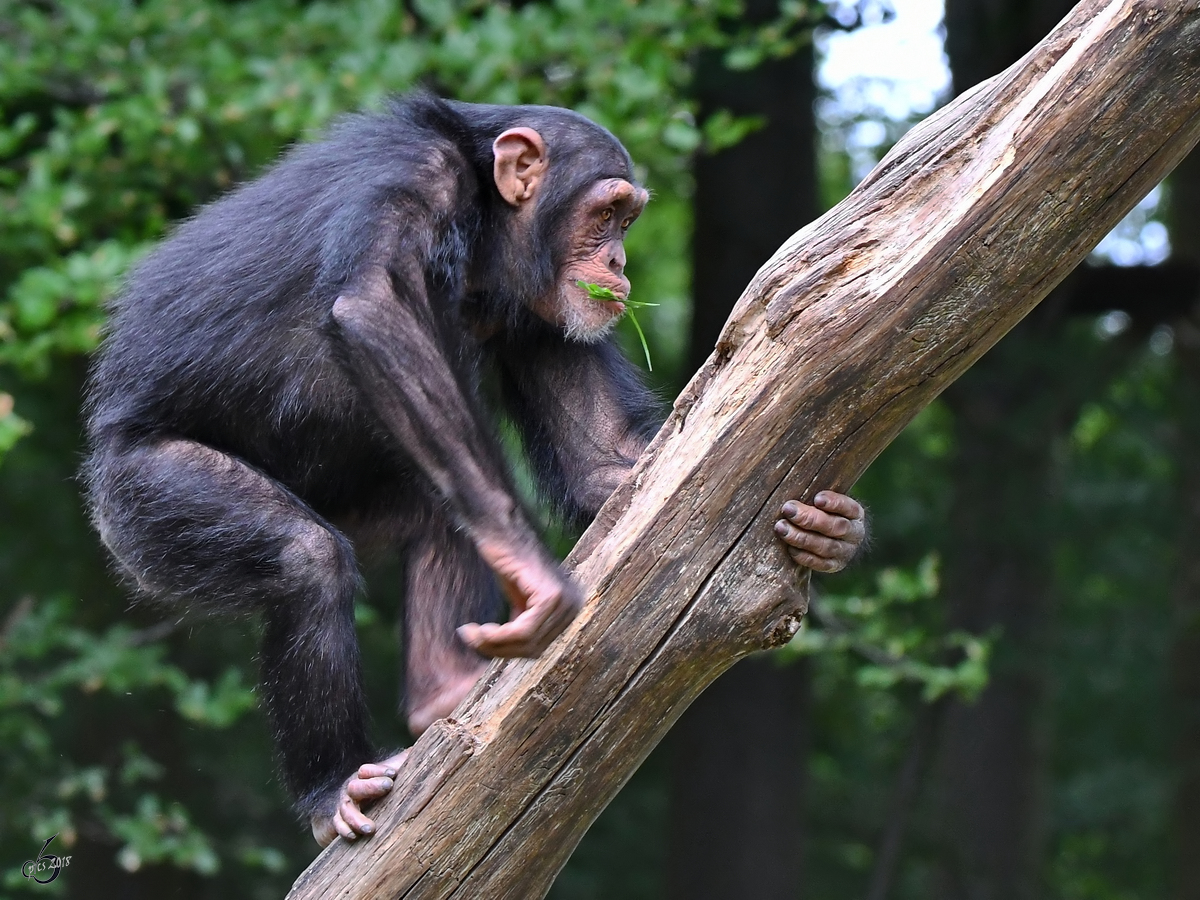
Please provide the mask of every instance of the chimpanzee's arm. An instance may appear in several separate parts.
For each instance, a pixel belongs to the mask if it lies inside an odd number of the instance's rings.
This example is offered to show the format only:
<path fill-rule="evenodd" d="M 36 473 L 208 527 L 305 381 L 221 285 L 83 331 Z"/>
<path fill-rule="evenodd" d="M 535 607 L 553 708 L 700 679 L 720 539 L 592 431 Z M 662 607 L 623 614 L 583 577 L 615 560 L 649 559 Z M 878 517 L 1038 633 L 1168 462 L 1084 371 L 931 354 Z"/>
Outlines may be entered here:
<path fill-rule="evenodd" d="M 414 261 L 411 272 L 389 272 L 384 266 L 368 266 L 345 288 L 333 307 L 333 318 L 350 372 L 378 415 L 446 501 L 451 514 L 498 577 L 516 616 L 506 624 L 464 625 L 459 635 L 479 652 L 492 656 L 537 655 L 569 622 L 579 606 L 578 593 L 544 549 L 513 496 L 494 445 L 453 368 L 424 288 L 424 275 Z"/>
<path fill-rule="evenodd" d="M 658 403 L 642 384 L 636 369 L 611 342 L 589 345 L 573 344 L 548 335 L 500 350 L 507 400 L 519 425 L 543 490 L 570 518 L 581 524 L 589 520 L 622 480 L 652 436 L 658 424 Z M 852 560 L 866 539 L 865 512 L 851 497 L 831 491 L 820 491 L 810 506 L 793 499 L 784 503 L 774 530 L 795 563 L 822 572 L 838 572 Z"/>
<path fill-rule="evenodd" d="M 638 371 L 611 341 L 588 344 L 569 342 L 550 330 L 501 348 L 499 354 L 506 401 L 520 429 L 542 491 L 577 525 L 591 519 L 636 461 L 661 423 L 660 404 L 642 382 Z"/>

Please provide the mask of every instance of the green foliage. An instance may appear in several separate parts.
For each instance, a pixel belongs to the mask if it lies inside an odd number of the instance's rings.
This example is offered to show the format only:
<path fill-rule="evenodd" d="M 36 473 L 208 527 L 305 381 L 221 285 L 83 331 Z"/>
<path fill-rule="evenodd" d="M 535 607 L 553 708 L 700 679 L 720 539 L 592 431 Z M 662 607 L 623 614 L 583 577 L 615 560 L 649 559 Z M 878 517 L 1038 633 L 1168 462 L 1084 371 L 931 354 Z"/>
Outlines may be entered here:
<path fill-rule="evenodd" d="M 95 632 L 78 624 L 78 603 L 61 596 L 38 602 L 23 599 L 10 611 L 0 633 L 0 740 L 6 748 L 5 766 L 0 778 L 0 830 L 6 889 L 30 889 L 30 883 L 20 875 L 21 853 L 33 843 L 57 834 L 59 853 L 70 854 L 82 830 L 91 831 L 91 839 L 112 843 L 119 866 L 132 873 L 146 863 L 165 862 L 206 875 L 215 873 L 221 865 L 211 838 L 195 824 L 183 805 L 160 795 L 167 766 L 146 754 L 133 739 L 106 745 L 99 734 L 101 753 L 84 760 L 63 755 L 57 725 L 101 693 L 117 697 L 157 695 L 193 728 L 225 729 L 256 704 L 242 669 L 232 665 L 211 682 L 190 677 L 179 667 L 166 661 L 161 629 L 141 633 L 122 623 Z M 262 866 L 278 860 L 278 850 L 256 848 Z M 63 891 L 66 880 L 56 880 L 53 887 L 36 889 Z"/>
<path fill-rule="evenodd" d="M 17 416 L 14 410 L 15 402 L 12 395 L 0 392 L 0 461 L 4 455 L 20 438 L 29 433 L 31 427 L 29 423 Z"/>
<path fill-rule="evenodd" d="M 58 853 L 89 852 L 120 877 L 132 872 L 240 896 L 279 896 L 313 849 L 291 820 L 272 775 L 261 715 L 252 715 L 247 629 L 204 624 L 186 638 L 131 626 L 124 601 L 113 599 L 68 477 L 78 454 L 74 399 L 54 407 L 39 402 L 41 386 L 77 389 L 83 354 L 95 346 L 109 301 L 128 267 L 175 222 L 237 182 L 255 176 L 285 145 L 314 137 L 339 112 L 381 106 L 389 94 L 421 84 L 466 100 L 570 105 L 610 127 L 628 146 L 656 197 L 629 236 L 630 276 L 641 295 L 659 302 L 622 341 L 654 351 L 664 395 L 673 394 L 684 354 L 688 308 L 691 154 L 729 147 L 764 123 L 717 109 L 704 120 L 685 92 L 697 52 L 715 49 L 735 68 L 785 53 L 807 38 L 814 4 L 788 3 L 771 23 L 746 25 L 739 0 L 538 0 L 513 4 L 472 0 L 143 0 L 10 0 L 0 17 L 0 498 L 8 546 L 0 546 L 4 623 L 0 632 L 0 832 L 5 893 L 35 889 L 18 871 L 51 833 Z M 1046 376 L 1047 393 L 1070 377 L 1095 381 L 1079 414 L 1061 431 L 1051 496 L 1013 500 L 1016 522 L 1027 504 L 1058 504 L 1051 531 L 1055 602 L 1042 671 L 1052 686 L 1047 891 L 1061 897 L 1162 897 L 1170 778 L 1164 661 L 1172 625 L 1165 598 L 1172 563 L 1162 510 L 1173 510 L 1172 422 L 1176 408 L 1169 355 L 1143 351 L 1113 378 L 1091 366 L 1088 349 L 1071 342 Z M 813 671 L 809 894 L 859 896 L 870 869 L 887 798 L 917 710 L 934 698 L 975 695 L 1005 652 L 1005 635 L 953 632 L 943 620 L 934 548 L 945 547 L 952 490 L 946 471 L 958 451 L 955 414 L 938 400 L 900 436 L 855 489 L 874 506 L 875 557 L 832 582 L 783 658 Z M 556 886 L 557 896 L 654 895 L 655 845 L 644 824 L 665 817 L 661 772 L 635 779 L 635 796 L 594 829 L 612 853 L 587 844 Z M 906 124 L 883 122 L 879 143 L 856 156 L 845 135 L 874 113 L 823 105 L 822 197 L 831 205 Z M 357 610 L 371 695 L 390 701 L 394 646 L 386 588 Z M 38 892 L 51 895 L 107 873 L 75 868 Z M 385 743 L 396 740 L 393 709 L 375 710 Z M 929 896 L 911 870 L 894 897 Z"/>
<path fill-rule="evenodd" d="M 28 375 L 44 377 L 55 356 L 87 353 L 95 347 L 99 338 L 102 306 L 133 259 L 134 252 L 112 240 L 103 242 L 86 252 L 69 252 L 51 264 L 30 267 L 22 272 L 11 285 L 0 325 L 0 333 L 9 335 L 9 339 L 0 343 L 0 364 L 11 364 Z"/>
<path fill-rule="evenodd" d="M 724 52 L 724 63 L 729 70 L 739 71 L 753 69 L 765 61 L 787 57 L 811 40 L 812 28 L 821 22 L 824 16 L 823 5 L 802 2 L 798 0 L 782 0 L 778 5 L 777 13 L 770 21 L 760 24 L 741 23 L 739 28 L 731 29 L 732 35 Z"/>
<path fill-rule="evenodd" d="M 1153 344 L 1131 344 L 1125 364 L 1093 392 L 1067 431 L 1062 461 L 1070 473 L 1064 487 L 1062 516 L 1068 534 L 1058 542 L 1054 559 L 1060 604 L 1051 636 L 1052 713 L 1058 735 L 1050 759 L 1053 781 L 1047 876 L 1062 898 L 1141 898 L 1170 896 L 1167 854 L 1172 842 L 1170 804 L 1175 782 L 1171 744 L 1173 721 L 1169 672 L 1173 627 L 1171 596 L 1178 563 L 1174 556 L 1180 506 L 1176 454 L 1191 454 L 1192 448 L 1180 444 L 1177 421 L 1188 412 L 1177 386 L 1188 382 L 1169 355 L 1154 351 Z"/>
<path fill-rule="evenodd" d="M 688 155 L 704 141 L 716 148 L 734 143 L 754 124 L 721 111 L 699 126 L 685 92 L 695 52 L 704 47 L 743 48 L 761 56 L 782 53 L 787 42 L 806 38 L 807 7 L 793 0 L 785 4 L 778 20 L 730 35 L 720 25 L 738 19 L 738 0 L 598 4 L 567 0 L 513 5 L 475 0 L 423 0 L 407 6 L 381 0 L 309 3 L 251 0 L 231 6 L 212 0 L 93 3 L 65 0 L 54 4 L 12 2 L 0 47 L 0 307 L 0 364 L 12 364 L 28 375 L 44 376 L 55 357 L 89 351 L 97 343 L 104 307 L 130 263 L 174 221 L 224 189 L 254 174 L 285 145 L 313 134 L 337 112 L 380 105 L 388 94 L 424 83 L 463 99 L 494 102 L 537 102 L 572 106 L 618 131 L 652 184 L 671 195 L 686 191 Z"/>
<path fill-rule="evenodd" d="M 688 311 L 689 156 L 700 147 L 729 146 L 758 123 L 720 112 L 701 123 L 686 89 L 697 50 L 770 41 L 760 55 L 778 53 L 787 41 L 806 39 L 803 4 L 789 2 L 779 23 L 737 30 L 741 0 L 642 0 L 609 4 L 568 0 L 510 3 L 475 0 L 241 0 L 113 0 L 9 0 L 0 16 L 0 494 L 25 519 L 4 521 L 9 544 L 0 548 L 8 620 L 0 654 L 0 730 L 10 751 L 0 787 L 6 878 L 53 832 L 59 853 L 79 852 L 173 886 L 170 871 L 190 873 L 248 896 L 277 896 L 311 850 L 292 824 L 270 770 L 261 717 L 243 715 L 253 701 L 236 652 L 220 642 L 243 633 L 207 622 L 190 641 L 162 640 L 159 631 L 112 624 L 130 615 L 113 593 L 68 477 L 80 450 L 68 392 L 78 390 L 83 358 L 103 333 L 104 309 L 129 267 L 172 226 L 224 190 L 259 173 L 286 145 L 313 137 L 340 112 L 381 107 L 389 95 L 422 85 L 458 98 L 484 102 L 538 102 L 571 106 L 613 129 L 628 147 L 657 198 L 629 237 L 630 275 L 643 295 L 660 302 L 624 341 L 652 345 L 667 385 L 684 357 Z M 390 623 L 373 607 L 359 606 L 371 696 L 388 697 L 387 664 L 395 663 Z M 397 740 L 394 710 L 384 707 L 375 715 L 385 743 Z M 79 883 L 79 868 L 51 884 Z M 63 552 L 69 577 L 49 556 Z M 30 887 L 18 874 L 10 890 Z M 74 593 L 57 593 L 56 576 Z M 54 390 L 65 402 L 42 402 Z M 15 601 L 26 593 L 51 599 Z"/>
<path fill-rule="evenodd" d="M 987 684 L 987 665 L 992 639 L 959 630 L 945 631 L 939 621 L 937 557 L 930 553 L 912 571 L 889 566 L 876 574 L 874 593 L 867 595 L 822 593 L 811 599 L 809 612 L 795 638 L 779 652 L 786 658 L 790 656 L 852 654 L 859 659 L 851 674 L 855 681 L 868 690 L 887 690 L 907 682 L 920 686 L 922 698 L 928 703 L 951 691 L 969 700 L 975 698 Z"/>

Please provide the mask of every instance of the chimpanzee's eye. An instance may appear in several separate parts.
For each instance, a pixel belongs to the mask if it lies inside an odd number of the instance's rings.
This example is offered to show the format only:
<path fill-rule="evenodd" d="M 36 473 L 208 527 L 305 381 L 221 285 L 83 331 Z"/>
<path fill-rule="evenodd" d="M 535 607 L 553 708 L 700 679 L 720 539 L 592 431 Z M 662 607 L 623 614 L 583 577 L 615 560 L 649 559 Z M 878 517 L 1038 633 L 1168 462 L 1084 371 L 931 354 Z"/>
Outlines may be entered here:
<path fill-rule="evenodd" d="M 613 210 L 610 208 L 605 208 L 601 213 L 601 219 L 605 222 L 610 221 L 613 216 Z"/>

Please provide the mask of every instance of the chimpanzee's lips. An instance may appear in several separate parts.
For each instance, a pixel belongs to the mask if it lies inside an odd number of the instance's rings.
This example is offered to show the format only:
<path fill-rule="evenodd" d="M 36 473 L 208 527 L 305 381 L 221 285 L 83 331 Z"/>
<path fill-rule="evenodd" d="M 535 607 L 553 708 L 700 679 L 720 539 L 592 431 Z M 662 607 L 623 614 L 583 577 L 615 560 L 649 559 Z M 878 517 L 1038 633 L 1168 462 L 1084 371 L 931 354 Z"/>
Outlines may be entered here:
<path fill-rule="evenodd" d="M 613 291 L 617 295 L 617 299 L 607 299 L 592 297 L 588 297 L 594 302 L 606 308 L 615 315 L 622 315 L 626 309 L 624 302 L 626 296 Z"/>
<path fill-rule="evenodd" d="M 612 286 L 606 285 L 598 285 L 613 294 L 612 298 L 596 296 L 588 291 L 583 292 L 587 299 L 600 305 L 608 307 L 615 313 L 623 313 L 625 309 L 624 302 L 628 296 L 629 288 L 625 285 Z"/>

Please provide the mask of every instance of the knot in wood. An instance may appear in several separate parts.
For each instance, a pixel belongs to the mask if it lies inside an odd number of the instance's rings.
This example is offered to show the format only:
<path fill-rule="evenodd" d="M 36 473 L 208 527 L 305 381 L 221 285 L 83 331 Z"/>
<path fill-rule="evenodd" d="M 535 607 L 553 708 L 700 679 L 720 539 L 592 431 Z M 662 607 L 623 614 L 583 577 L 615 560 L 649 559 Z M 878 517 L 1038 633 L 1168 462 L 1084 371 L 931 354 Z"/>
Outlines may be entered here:
<path fill-rule="evenodd" d="M 798 609 L 786 613 L 774 626 L 765 637 L 762 649 L 773 649 L 784 645 L 791 641 L 798 631 L 804 614 L 804 610 Z"/>

